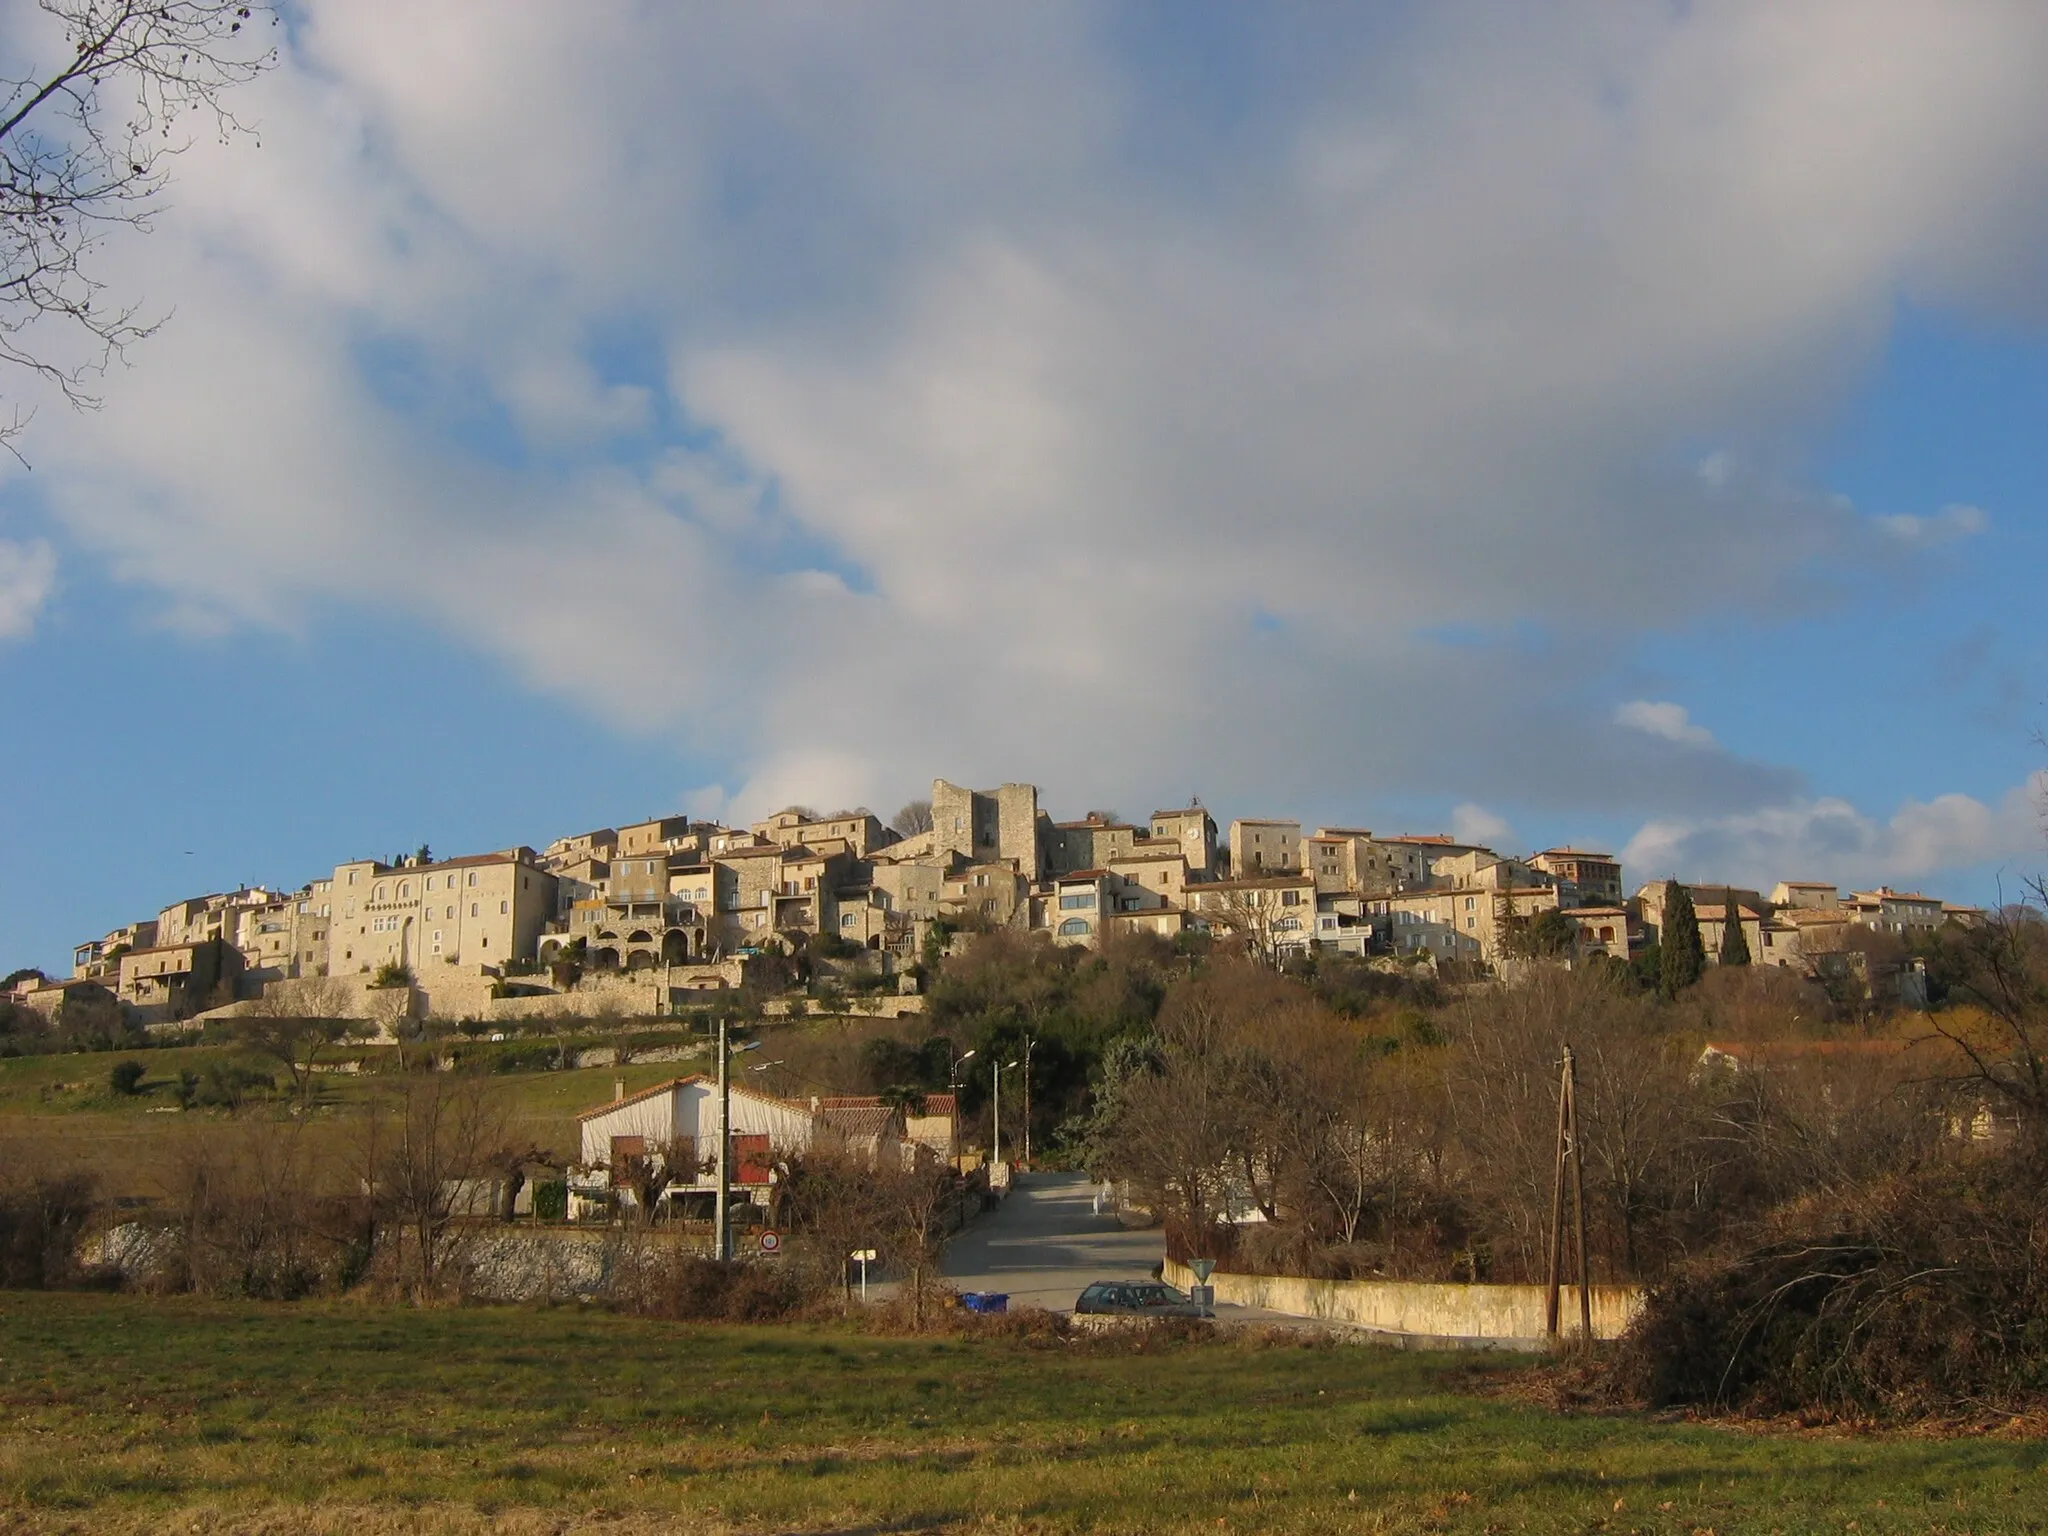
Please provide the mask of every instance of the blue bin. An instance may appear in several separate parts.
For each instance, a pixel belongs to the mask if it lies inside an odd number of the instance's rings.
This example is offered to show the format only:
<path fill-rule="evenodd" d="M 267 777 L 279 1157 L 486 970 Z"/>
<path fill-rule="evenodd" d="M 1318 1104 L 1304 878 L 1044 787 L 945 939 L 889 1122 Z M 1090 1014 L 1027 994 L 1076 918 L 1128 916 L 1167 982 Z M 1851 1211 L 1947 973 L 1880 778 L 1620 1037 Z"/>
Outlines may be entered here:
<path fill-rule="evenodd" d="M 1005 1313 L 1007 1309 L 1008 1293 L 967 1292 L 961 1295 L 961 1304 L 967 1310 L 978 1313 Z"/>

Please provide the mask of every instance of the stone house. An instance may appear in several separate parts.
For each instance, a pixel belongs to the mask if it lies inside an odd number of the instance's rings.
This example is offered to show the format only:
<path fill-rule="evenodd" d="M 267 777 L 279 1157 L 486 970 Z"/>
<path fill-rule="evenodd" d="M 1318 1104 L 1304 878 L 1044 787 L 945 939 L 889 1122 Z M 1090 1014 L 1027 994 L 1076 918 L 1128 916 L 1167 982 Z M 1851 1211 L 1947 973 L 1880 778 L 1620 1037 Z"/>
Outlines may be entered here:
<path fill-rule="evenodd" d="M 1155 845 L 1168 844 L 1176 847 L 1184 857 L 1190 880 L 1205 880 L 1216 876 L 1218 860 L 1218 831 L 1216 823 L 1206 810 L 1197 803 L 1185 808 L 1172 810 L 1155 810 L 1149 820 L 1150 841 Z"/>
<path fill-rule="evenodd" d="M 1302 868 L 1302 844 L 1301 825 L 1298 820 L 1266 819 L 1238 819 L 1231 823 L 1228 835 L 1231 877 L 1240 880 L 1298 871 Z"/>

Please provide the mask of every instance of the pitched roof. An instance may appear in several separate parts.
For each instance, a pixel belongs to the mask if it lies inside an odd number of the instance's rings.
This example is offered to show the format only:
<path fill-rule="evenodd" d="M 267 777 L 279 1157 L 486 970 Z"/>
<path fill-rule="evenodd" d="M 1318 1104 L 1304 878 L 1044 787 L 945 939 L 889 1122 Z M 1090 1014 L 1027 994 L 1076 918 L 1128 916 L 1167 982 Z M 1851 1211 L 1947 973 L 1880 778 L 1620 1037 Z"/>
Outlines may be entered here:
<path fill-rule="evenodd" d="M 710 1075 L 699 1073 L 665 1080 L 626 1096 L 580 1112 L 574 1117 L 580 1122 L 660 1095 L 684 1086 L 700 1084 L 715 1090 L 717 1082 Z M 741 1095 L 800 1113 L 808 1113 L 807 1107 L 734 1081 L 728 1088 L 732 1094 Z"/>
<path fill-rule="evenodd" d="M 848 1137 L 884 1136 L 896 1129 L 895 1112 L 891 1109 L 879 1106 L 854 1106 L 826 1108 L 821 1105 L 816 1116 L 835 1130 Z"/>
<path fill-rule="evenodd" d="M 821 1097 L 817 1102 L 820 1110 L 869 1108 L 881 1106 L 880 1095 L 840 1095 Z M 956 1098 L 953 1093 L 933 1093 L 924 1094 L 925 1117 L 951 1115 L 956 1112 Z"/>

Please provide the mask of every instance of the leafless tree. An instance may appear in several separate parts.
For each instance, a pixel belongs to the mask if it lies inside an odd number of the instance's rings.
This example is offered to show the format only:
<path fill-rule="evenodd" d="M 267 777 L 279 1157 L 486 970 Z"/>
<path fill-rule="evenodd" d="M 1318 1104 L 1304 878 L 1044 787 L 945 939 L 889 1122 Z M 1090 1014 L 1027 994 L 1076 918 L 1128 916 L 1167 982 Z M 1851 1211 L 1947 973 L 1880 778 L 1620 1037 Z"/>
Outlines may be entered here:
<path fill-rule="evenodd" d="M 0 359 L 31 370 L 80 408 L 98 403 L 88 383 L 128 346 L 157 328 L 133 305 L 111 300 L 91 261 L 93 250 L 114 226 L 146 227 L 168 180 L 163 158 L 185 147 L 192 122 L 223 136 L 243 130 L 224 97 L 274 63 L 269 7 L 232 0 L 42 0 L 52 58 L 0 84 Z M 19 411 L 0 427 L 0 442 L 16 436 L 26 421 Z"/>
<path fill-rule="evenodd" d="M 401 1285 L 417 1296 L 428 1296 L 443 1288 L 460 1258 L 466 1234 L 460 1218 L 472 1213 L 475 1180 L 488 1178 L 504 1163 L 512 1140 L 505 1109 L 480 1077 L 432 1069 L 407 1075 L 404 1085 L 380 1097 L 362 1119 L 355 1157 L 372 1207 L 390 1221 L 397 1234 L 396 1266 Z"/>
<path fill-rule="evenodd" d="M 2008 1109 L 2032 1139 L 2048 1133 L 2048 926 L 2039 907 L 2022 905 L 2004 907 L 1978 924 L 1946 932 L 1935 960 L 1955 999 L 1975 1006 L 1970 1011 L 1930 1014 L 1934 1030 L 1945 1039 L 1962 1064 L 1952 1075 L 1961 1088 L 1984 1091 Z M 2036 893 L 2043 907 L 2048 907 L 2048 889 Z"/>
<path fill-rule="evenodd" d="M 932 802 L 927 799 L 915 799 L 906 803 L 889 822 L 890 828 L 906 839 L 932 830 L 934 824 Z"/>
<path fill-rule="evenodd" d="M 374 1028 L 366 1021 L 351 1020 L 338 1016 L 347 1003 L 347 989 L 342 983 L 321 977 L 298 982 L 290 991 L 273 985 L 247 1004 L 231 1030 L 237 1040 L 286 1068 L 295 1096 L 303 1107 L 311 1102 L 314 1073 L 324 1052 L 352 1035 L 367 1035 Z"/>
<path fill-rule="evenodd" d="M 321 1277 L 323 1255 L 314 1228 L 315 1187 L 313 1154 L 301 1122 L 246 1118 L 186 1135 L 158 1167 L 156 1180 L 161 1209 L 169 1214 L 175 1239 L 175 1269 L 158 1279 L 206 1294 L 290 1298 L 314 1289 Z"/>
<path fill-rule="evenodd" d="M 715 1166 L 715 1159 L 698 1155 L 696 1140 L 690 1136 L 652 1143 L 643 1152 L 625 1156 L 622 1167 L 613 1170 L 615 1181 L 632 1190 L 637 1201 L 639 1218 L 644 1223 L 653 1221 L 662 1194 L 674 1184 L 692 1182 L 699 1174 Z"/>

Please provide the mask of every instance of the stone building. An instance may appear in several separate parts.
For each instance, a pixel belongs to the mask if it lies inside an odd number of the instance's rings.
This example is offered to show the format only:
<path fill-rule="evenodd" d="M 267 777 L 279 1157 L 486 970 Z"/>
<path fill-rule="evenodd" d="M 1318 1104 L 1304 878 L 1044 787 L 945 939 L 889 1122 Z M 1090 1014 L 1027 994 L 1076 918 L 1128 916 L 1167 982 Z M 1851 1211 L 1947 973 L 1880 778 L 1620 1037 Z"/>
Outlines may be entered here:
<path fill-rule="evenodd" d="M 1528 865 L 1560 882 L 1575 887 L 1581 899 L 1590 904 L 1613 906 L 1624 905 L 1625 896 L 1622 880 L 1622 865 L 1609 854 L 1564 847 L 1547 849 L 1530 857 Z"/>
<path fill-rule="evenodd" d="M 1231 877 L 1241 880 L 1302 869 L 1302 846 L 1301 825 L 1298 820 L 1261 819 L 1238 819 L 1231 823 L 1228 836 Z"/>
<path fill-rule="evenodd" d="M 933 853 L 941 858 L 951 855 L 970 865 L 995 860 L 1008 860 L 1026 880 L 1035 884 L 1043 877 L 1042 833 L 1037 791 L 1034 785 L 1010 783 L 989 791 L 975 791 L 935 778 L 932 791 Z"/>
<path fill-rule="evenodd" d="M 1197 803 L 1182 809 L 1154 811 L 1150 819 L 1150 831 L 1152 844 L 1169 843 L 1177 847 L 1185 860 L 1189 879 L 1198 881 L 1212 878 L 1217 874 L 1218 854 L 1218 831 L 1216 823 L 1206 810 Z"/>
<path fill-rule="evenodd" d="M 536 958 L 538 941 L 554 910 L 554 875 L 540 867 L 533 849 L 520 848 L 423 864 L 411 861 L 395 866 L 371 859 L 337 865 L 331 884 L 332 919 L 328 931 L 327 970 L 334 975 L 373 973 L 389 963 L 415 970 L 438 965 L 494 966 Z"/>

